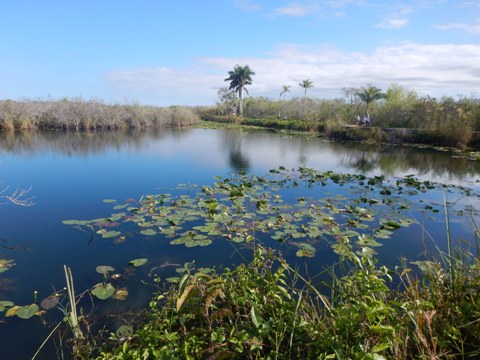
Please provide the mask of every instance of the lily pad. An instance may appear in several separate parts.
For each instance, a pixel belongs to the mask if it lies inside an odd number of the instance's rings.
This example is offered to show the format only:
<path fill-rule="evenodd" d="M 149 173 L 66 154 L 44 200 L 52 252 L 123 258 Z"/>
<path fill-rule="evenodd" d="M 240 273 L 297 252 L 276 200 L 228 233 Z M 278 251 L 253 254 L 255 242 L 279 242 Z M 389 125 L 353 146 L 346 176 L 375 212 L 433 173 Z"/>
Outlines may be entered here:
<path fill-rule="evenodd" d="M 14 306 L 14 303 L 10 301 L 0 301 L 0 312 L 2 312 L 6 310 L 6 309 L 11 307 Z"/>
<path fill-rule="evenodd" d="M 66 225 L 78 225 L 80 226 L 87 225 L 91 222 L 84 220 L 65 220 L 61 222 Z"/>
<path fill-rule="evenodd" d="M 148 259 L 146 258 L 138 258 L 140 259 L 136 259 L 129 261 L 129 264 L 135 266 L 133 267 L 138 267 L 143 265 L 147 263 L 148 261 Z"/>
<path fill-rule="evenodd" d="M 157 232 L 155 230 L 151 229 L 143 229 L 145 230 L 141 230 L 140 233 L 146 236 L 153 236 L 157 234 Z"/>
<path fill-rule="evenodd" d="M 96 267 L 96 272 L 98 273 L 106 276 L 110 272 L 114 271 L 115 269 L 113 267 L 106 265 L 101 265 Z"/>
<path fill-rule="evenodd" d="M 43 309 L 48 310 L 53 308 L 58 304 L 61 296 L 56 294 L 43 299 L 40 305 Z"/>
<path fill-rule="evenodd" d="M 111 284 L 107 283 L 100 283 L 96 284 L 91 292 L 94 295 L 98 298 L 102 300 L 104 300 L 110 297 L 115 293 L 115 289 Z"/>
<path fill-rule="evenodd" d="M 16 315 L 20 318 L 24 319 L 28 319 L 35 315 L 38 311 L 39 310 L 39 306 L 36 304 L 33 304 L 29 305 L 20 307 L 16 313 Z"/>
<path fill-rule="evenodd" d="M 127 337 L 133 335 L 133 328 L 127 325 L 121 325 L 116 331 L 115 335 L 116 334 L 118 338 Z"/>
<path fill-rule="evenodd" d="M 301 257 L 308 257 L 313 258 L 315 255 L 315 248 L 311 245 L 307 243 L 295 243 L 296 246 L 300 248 L 296 251 L 296 256 Z"/>
<path fill-rule="evenodd" d="M 383 227 L 388 230 L 395 230 L 400 228 L 401 226 L 402 225 L 394 221 L 384 221 L 382 222 L 381 222 Z"/>
<path fill-rule="evenodd" d="M 107 231 L 102 234 L 102 238 L 110 238 L 118 236 L 122 233 L 118 231 Z"/>
<path fill-rule="evenodd" d="M 7 310 L 5 314 L 6 317 L 10 317 L 15 316 L 17 312 L 21 309 L 21 307 L 17 305 L 14 305 Z"/>
<path fill-rule="evenodd" d="M 126 299 L 129 293 L 128 294 L 128 290 L 126 287 L 122 287 L 124 288 L 117 289 L 113 295 L 113 298 L 117 300 L 122 300 L 122 301 Z"/>

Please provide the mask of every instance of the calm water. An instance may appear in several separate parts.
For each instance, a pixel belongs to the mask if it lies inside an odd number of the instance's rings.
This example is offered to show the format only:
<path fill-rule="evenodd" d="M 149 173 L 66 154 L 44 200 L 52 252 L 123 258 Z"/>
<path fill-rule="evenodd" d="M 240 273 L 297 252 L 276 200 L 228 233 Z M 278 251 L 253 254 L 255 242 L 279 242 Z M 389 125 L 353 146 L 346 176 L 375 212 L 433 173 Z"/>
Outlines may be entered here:
<path fill-rule="evenodd" d="M 103 199 L 137 199 L 146 194 L 168 192 L 178 184 L 213 184 L 215 175 L 228 176 L 239 171 L 261 175 L 281 165 L 291 169 L 302 165 L 325 171 L 366 174 L 370 176 L 383 174 L 391 178 L 414 174 L 420 179 L 479 188 L 480 162 L 452 157 L 450 153 L 408 147 L 334 143 L 312 138 L 259 131 L 187 129 L 89 134 L 54 132 L 23 133 L 18 135 L 0 134 L 0 178 L 3 186 L 31 188 L 29 195 L 34 196 L 35 206 L 22 207 L 5 204 L 0 207 L 0 257 L 15 260 L 16 266 L 0 275 L 0 300 L 10 300 L 19 305 L 31 304 L 34 299 L 33 292 L 38 291 L 39 300 L 64 286 L 63 264 L 72 267 L 76 288 L 80 291 L 102 280 L 94 267 L 105 264 L 120 269 L 134 258 L 148 257 L 151 267 L 139 268 L 128 284 L 131 293 L 128 302 L 120 302 L 104 311 L 114 312 L 143 306 L 151 288 L 138 285 L 138 279 L 146 276 L 152 266 L 168 263 L 179 264 L 194 260 L 201 266 L 235 263 L 242 260 L 229 244 L 223 242 L 204 248 L 188 248 L 141 237 L 129 239 L 120 245 L 100 238 L 91 239 L 89 234 L 62 224 L 65 219 L 94 219 L 112 214 L 112 204 L 103 203 Z M 0 317 L 1 359 L 29 359 L 51 330 L 37 318 L 26 320 Z M 421 235 L 418 230 L 416 235 L 401 233 L 382 248 L 381 253 L 386 262 L 394 262 L 401 256 L 416 257 L 426 246 L 420 241 Z M 460 219 L 453 217 L 454 235 L 457 241 L 472 239 L 472 227 Z M 448 201 L 458 201 L 459 206 L 478 208 L 478 199 L 465 199 L 454 193 L 448 193 Z M 429 230 L 442 249 L 445 245 L 444 227 L 432 226 Z M 329 251 L 308 262 L 317 267 L 332 260 Z M 437 191 L 427 196 L 441 209 L 442 193 Z M 174 274 L 173 269 L 167 267 L 160 274 L 163 278 Z M 53 358 L 51 352 L 37 358 Z M 99 301 L 95 308 L 106 306 Z"/>

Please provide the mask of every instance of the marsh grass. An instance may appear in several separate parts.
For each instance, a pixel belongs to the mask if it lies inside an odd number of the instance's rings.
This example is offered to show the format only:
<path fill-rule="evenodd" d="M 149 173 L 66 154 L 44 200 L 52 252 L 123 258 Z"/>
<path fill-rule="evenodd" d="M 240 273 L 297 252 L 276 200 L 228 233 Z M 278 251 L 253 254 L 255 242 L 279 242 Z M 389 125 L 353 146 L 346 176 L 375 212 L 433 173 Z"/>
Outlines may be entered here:
<path fill-rule="evenodd" d="M 197 123 L 199 119 L 191 108 L 175 106 L 165 107 L 142 106 L 138 104 L 122 105 L 108 105 L 98 101 L 86 101 L 80 98 L 58 100 L 32 100 L 28 99 L 20 101 L 4 100 L 0 102 L 0 130 L 62 129 L 77 130 L 111 129 L 128 128 L 140 128 L 170 126 L 182 127 Z"/>

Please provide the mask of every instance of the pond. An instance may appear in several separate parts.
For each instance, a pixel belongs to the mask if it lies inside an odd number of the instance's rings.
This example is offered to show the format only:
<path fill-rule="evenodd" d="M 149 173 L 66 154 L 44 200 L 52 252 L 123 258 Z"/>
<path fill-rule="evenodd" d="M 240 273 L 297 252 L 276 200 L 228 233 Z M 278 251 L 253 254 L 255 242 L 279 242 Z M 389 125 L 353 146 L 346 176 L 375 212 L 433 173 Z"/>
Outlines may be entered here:
<path fill-rule="evenodd" d="M 390 265 L 398 264 L 401 258 L 418 259 L 433 251 L 447 249 L 444 205 L 447 201 L 453 242 L 475 249 L 474 223 L 478 221 L 478 199 L 480 162 L 460 157 L 453 153 L 426 148 L 329 142 L 315 137 L 256 130 L 159 129 L 144 131 L 117 131 L 93 133 L 34 132 L 0 134 L 0 175 L 7 194 L 17 188 L 28 188 L 35 204 L 27 208 L 4 203 L 0 208 L 0 259 L 12 259 L 16 265 L 0 274 L 0 301 L 7 300 L 20 305 L 32 304 L 65 287 L 64 264 L 71 268 L 77 293 L 87 290 L 105 278 L 96 270 L 98 265 L 109 265 L 123 276 L 121 288 L 129 288 L 127 300 L 89 298 L 80 304 L 87 311 L 93 310 L 106 316 L 144 307 L 151 292 L 154 274 L 163 279 L 176 277 L 175 266 L 194 261 L 199 266 L 227 266 L 248 260 L 252 245 L 235 235 L 224 241 L 170 244 L 177 237 L 159 234 L 163 230 L 188 221 L 201 232 L 202 220 L 183 210 L 170 217 L 167 223 L 156 223 L 155 230 L 146 221 L 155 221 L 143 214 L 142 221 L 132 221 L 132 213 L 136 216 L 155 201 L 155 212 L 162 206 L 161 198 L 147 198 L 146 195 L 167 194 L 162 198 L 176 204 L 183 198 L 189 201 L 189 212 L 199 202 L 208 203 L 208 199 L 196 197 L 198 193 L 208 196 L 208 189 L 215 189 L 215 183 L 226 184 L 231 195 L 232 186 L 259 188 L 269 181 L 290 178 L 299 167 L 315 169 L 314 175 L 326 171 L 362 175 L 376 179 L 368 186 L 368 179 L 354 178 L 344 182 L 329 178 L 326 185 L 317 184 L 309 190 L 308 171 L 297 185 L 278 190 L 277 182 L 267 190 L 278 193 L 265 200 L 265 204 L 280 198 L 295 203 L 298 226 L 312 225 L 303 217 L 310 208 L 320 209 L 320 200 L 328 197 L 328 216 L 341 216 L 347 208 L 349 216 L 358 210 L 367 211 L 379 201 L 383 212 L 377 228 L 389 235 L 375 238 L 384 245 L 377 250 L 380 260 Z M 57 316 L 35 316 L 28 320 L 0 315 L 0 343 L 3 358 L 30 359 L 62 315 L 57 309 Z M 255 221 L 273 229 L 273 241 L 269 233 L 255 235 L 256 239 L 284 251 L 291 261 L 307 266 L 311 275 L 335 261 L 336 253 L 323 242 L 310 242 L 308 246 L 296 230 L 290 231 L 273 226 L 266 213 L 265 217 L 243 222 L 246 227 L 245 235 L 251 235 L 247 226 Z M 52 359 L 60 346 L 56 336 L 36 359 Z M 423 192 L 424 180 L 462 186 L 475 191 L 439 187 Z M 415 219 L 398 230 L 385 225 L 386 220 L 402 221 L 407 218 Z M 134 259 L 148 259 L 148 264 L 136 267 L 128 264 Z M 283 208 L 284 214 L 275 213 L 275 217 L 288 217 L 293 208 Z M 386 186 L 387 182 L 397 191 L 399 187 L 411 190 L 392 193 Z M 104 220 L 77 224 L 74 220 Z M 264 199 L 253 204 L 261 211 Z M 199 242 L 209 237 L 195 233 Z M 396 181 L 407 176 L 409 180 L 398 185 Z M 293 217 L 284 223 L 296 224 L 297 219 Z M 249 175 L 241 180 L 239 173 Z M 356 218 L 347 220 L 353 226 Z M 336 230 L 329 226 L 330 236 Z"/>

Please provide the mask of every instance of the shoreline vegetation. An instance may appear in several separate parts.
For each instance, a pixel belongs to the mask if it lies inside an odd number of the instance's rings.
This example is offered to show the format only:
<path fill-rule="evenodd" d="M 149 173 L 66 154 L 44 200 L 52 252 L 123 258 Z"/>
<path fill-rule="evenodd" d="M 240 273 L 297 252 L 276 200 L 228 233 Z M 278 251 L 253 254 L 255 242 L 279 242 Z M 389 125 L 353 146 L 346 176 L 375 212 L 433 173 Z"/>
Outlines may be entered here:
<path fill-rule="evenodd" d="M 369 103 L 368 114 L 372 125 L 366 126 L 357 123 L 357 117 L 362 116 L 366 109 L 363 101 L 355 95 L 355 90 L 343 90 L 351 96 L 334 100 L 299 98 L 274 100 L 261 97 L 248 97 L 243 100 L 243 116 L 235 115 L 238 102 L 235 92 L 227 89 L 219 90 L 219 100 L 215 106 L 178 106 L 160 107 L 135 104 L 109 105 L 97 100 L 85 100 L 78 98 L 55 100 L 35 100 L 27 99 L 20 101 L 0 100 L 0 131 L 16 131 L 42 129 L 51 130 L 81 131 L 196 126 L 201 120 L 218 123 L 260 127 L 271 129 L 314 133 L 334 140 L 351 141 L 362 141 L 380 143 L 402 143 L 452 147 L 463 150 L 480 150 L 480 99 L 461 97 L 455 99 L 451 97 L 435 98 L 418 96 L 412 91 L 408 92 L 396 85 L 392 85 L 382 99 Z"/>
<path fill-rule="evenodd" d="M 227 178 L 219 181 L 213 186 L 203 186 L 193 202 L 181 196 L 183 203 L 172 198 L 173 207 L 187 219 L 193 214 L 184 210 L 199 207 L 207 222 L 171 241 L 178 246 L 208 246 L 209 237 L 201 237 L 201 230 L 213 235 L 218 228 L 210 222 L 227 220 L 232 232 L 232 241 L 238 244 L 244 242 L 251 253 L 250 260 L 230 268 L 195 268 L 195 263 L 186 263 L 176 269 L 178 276 L 163 283 L 159 275 L 153 279 L 157 289 L 145 314 L 128 314 L 115 332 L 105 331 L 100 339 L 92 334 L 74 341 L 74 358 L 79 359 L 115 360 L 140 359 L 460 359 L 480 357 L 480 296 L 479 232 L 472 212 L 472 221 L 477 230 L 471 244 L 454 250 L 449 236 L 448 250 L 420 260 L 400 259 L 400 265 L 388 267 L 380 263 L 374 249 L 381 245 L 379 239 L 413 223 L 402 217 L 401 209 L 410 212 L 408 204 L 388 203 L 393 193 L 425 193 L 443 186 L 409 177 L 389 185 L 381 177 L 367 178 L 360 175 L 321 173 L 309 168 L 300 168 L 295 175 L 282 167 L 271 172 L 274 178 L 241 176 L 237 179 Z M 331 183 L 341 186 L 357 184 L 382 198 L 375 200 L 362 199 L 360 204 L 369 208 L 337 208 L 331 204 L 316 206 L 314 199 L 300 198 L 293 205 L 298 216 L 303 206 L 309 221 L 298 220 L 300 233 L 292 232 L 295 220 L 289 217 L 290 210 L 275 194 L 266 195 L 274 189 L 296 188 L 303 181 L 307 187 L 327 186 Z M 272 239 L 292 238 L 296 241 L 284 241 L 284 246 L 298 246 L 297 257 L 315 257 L 315 249 L 310 243 L 314 237 L 325 239 L 315 231 L 323 228 L 332 236 L 329 245 L 339 260 L 312 277 L 298 265 L 287 262 L 282 250 L 263 247 L 259 233 L 276 232 Z M 154 217 L 158 205 L 166 206 L 164 195 L 148 196 L 143 200 L 141 212 Z M 377 213 L 376 207 L 392 206 L 397 217 L 387 221 L 386 213 Z M 249 217 L 255 219 L 257 230 L 251 229 L 253 236 L 243 231 L 249 227 L 243 220 Z M 69 220 L 70 225 L 88 225 L 92 222 Z M 474 195 L 467 189 L 457 188 L 466 195 Z M 178 227 L 183 221 L 171 215 Z M 370 235 L 378 220 L 381 226 Z M 444 212 L 453 211 L 446 202 Z M 301 242 L 301 234 L 310 241 Z M 349 226 L 359 231 L 352 233 Z"/>
<path fill-rule="evenodd" d="M 477 358 L 480 354 L 478 344 L 480 336 L 478 289 L 480 282 L 480 263 L 478 258 L 468 256 L 451 260 L 449 266 L 430 261 L 415 263 L 424 272 L 422 277 L 415 275 L 411 266 L 393 270 L 377 264 L 376 260 L 365 254 L 358 255 L 345 241 L 340 262 L 332 272 L 329 295 L 325 296 L 307 279 L 303 277 L 276 252 L 257 246 L 253 262 L 219 272 L 202 269 L 186 269 L 180 283 L 162 291 L 158 291 L 150 303 L 150 308 L 145 321 L 135 329 L 128 327 L 127 337 L 122 327 L 97 349 L 91 349 L 92 343 L 83 348 L 87 353 L 77 353 L 82 360 L 97 352 L 96 360 L 159 359 L 450 359 Z"/>
<path fill-rule="evenodd" d="M 199 118 L 192 108 L 181 106 L 159 107 L 135 104 L 121 105 L 110 105 L 94 100 L 87 101 L 80 98 L 66 99 L 59 100 L 34 100 L 28 99 L 20 101 L 6 100 L 0 100 L 0 130 L 5 131 L 45 129 L 45 130 L 70 130 L 79 131 L 145 128 L 160 127 L 181 127 L 190 126 L 198 122 Z"/>
<path fill-rule="evenodd" d="M 220 103 L 215 107 L 198 109 L 201 120 L 223 123 L 231 123 L 275 129 L 319 133 L 330 139 L 396 143 L 413 143 L 437 146 L 445 146 L 463 149 L 480 149 L 480 99 L 461 97 L 456 100 L 450 97 L 438 99 L 427 97 L 422 98 L 412 94 L 405 94 L 401 88 L 394 87 L 393 90 L 389 89 L 384 99 L 371 103 L 368 112 L 371 123 L 369 127 L 356 123 L 357 116 L 363 116 L 366 107 L 361 100 L 355 99 L 349 102 L 344 99 L 325 100 L 305 98 L 296 98 L 289 100 L 274 100 L 263 98 L 247 98 L 244 102 L 243 117 L 232 115 L 227 105 Z"/>

